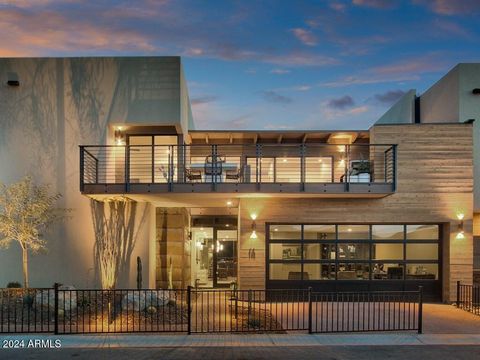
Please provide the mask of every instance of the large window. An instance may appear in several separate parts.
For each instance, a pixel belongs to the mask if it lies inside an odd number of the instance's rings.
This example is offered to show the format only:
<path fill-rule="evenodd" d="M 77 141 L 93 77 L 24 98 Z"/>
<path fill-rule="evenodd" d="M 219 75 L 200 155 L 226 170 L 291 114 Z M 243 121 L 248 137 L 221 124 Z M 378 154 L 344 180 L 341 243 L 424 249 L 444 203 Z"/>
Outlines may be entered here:
<path fill-rule="evenodd" d="M 375 281 L 390 280 L 439 280 L 440 241 L 439 225 L 422 224 L 414 225 L 384 224 L 378 225 L 360 224 L 304 224 L 270 224 L 268 228 L 268 262 L 269 280 L 371 280 Z"/>

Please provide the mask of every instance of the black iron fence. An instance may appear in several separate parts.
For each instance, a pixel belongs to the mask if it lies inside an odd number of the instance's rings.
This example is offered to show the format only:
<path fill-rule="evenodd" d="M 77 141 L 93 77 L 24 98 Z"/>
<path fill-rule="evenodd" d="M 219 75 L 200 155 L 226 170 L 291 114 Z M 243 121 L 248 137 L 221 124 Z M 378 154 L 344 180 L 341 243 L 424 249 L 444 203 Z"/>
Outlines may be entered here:
<path fill-rule="evenodd" d="M 403 331 L 414 330 L 422 333 L 422 290 L 398 292 L 368 292 L 316 293 L 311 290 L 259 290 L 203 289 L 193 288 L 169 290 L 138 290 L 122 289 L 108 290 L 74 289 L 55 286 L 55 289 L 4 289 L 0 291 L 0 330 L 4 333 L 24 333 L 49 332 L 60 334 L 159 332 L 182 333 L 219 333 L 307 331 L 313 333 L 383 331 Z"/>
<path fill-rule="evenodd" d="M 356 185 L 367 184 L 383 184 L 388 191 L 395 191 L 396 175 L 396 145 L 386 144 L 354 144 L 350 145 L 308 144 L 295 145 L 291 144 L 231 144 L 229 145 L 106 145 L 102 146 L 90 145 L 80 146 L 80 183 L 81 191 L 85 191 L 85 186 L 98 186 L 107 185 L 124 187 L 124 191 L 129 192 L 132 186 L 155 185 L 158 191 L 179 191 L 183 187 L 174 185 L 189 185 L 210 184 L 212 192 L 218 190 L 214 185 L 225 184 L 263 185 L 280 184 L 302 184 L 303 191 L 315 190 L 314 184 L 343 185 L 332 187 L 332 191 L 338 188 L 344 191 L 350 191 L 348 184 Z M 192 191 L 191 185 L 184 190 Z M 325 185 L 321 191 L 330 189 Z"/>
<path fill-rule="evenodd" d="M 480 316 L 480 285 L 467 285 L 463 284 L 459 281 L 457 282 L 456 301 L 456 305 L 457 307 Z"/>

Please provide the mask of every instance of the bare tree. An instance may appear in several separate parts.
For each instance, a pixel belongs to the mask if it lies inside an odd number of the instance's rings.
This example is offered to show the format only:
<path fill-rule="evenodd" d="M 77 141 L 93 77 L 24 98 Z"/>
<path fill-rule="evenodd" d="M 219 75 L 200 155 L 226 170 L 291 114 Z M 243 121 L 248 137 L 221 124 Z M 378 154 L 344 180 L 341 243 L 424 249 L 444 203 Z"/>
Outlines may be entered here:
<path fill-rule="evenodd" d="M 61 194 L 50 194 L 50 190 L 48 185 L 42 185 L 38 186 L 34 184 L 31 177 L 27 176 L 19 182 L 8 185 L 0 183 L 0 247 L 9 248 L 10 244 L 15 241 L 19 244 L 22 250 L 23 277 L 25 289 L 29 287 L 28 261 L 28 253 L 30 252 L 34 254 L 47 249 L 47 242 L 44 238 L 44 232 L 55 222 L 64 218 L 69 210 L 65 209 L 56 208 L 55 205 Z"/>

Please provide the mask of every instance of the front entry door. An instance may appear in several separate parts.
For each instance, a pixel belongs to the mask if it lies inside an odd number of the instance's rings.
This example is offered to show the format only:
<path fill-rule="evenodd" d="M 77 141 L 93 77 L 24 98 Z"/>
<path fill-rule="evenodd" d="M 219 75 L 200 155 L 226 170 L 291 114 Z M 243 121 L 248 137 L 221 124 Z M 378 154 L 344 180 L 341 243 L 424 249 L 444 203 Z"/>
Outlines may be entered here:
<path fill-rule="evenodd" d="M 216 288 L 229 287 L 231 283 L 237 281 L 237 221 L 236 217 L 224 216 L 199 216 L 192 218 L 192 231 L 193 249 L 192 254 L 195 254 L 195 259 L 192 271 L 194 282 L 197 287 L 210 288 Z"/>

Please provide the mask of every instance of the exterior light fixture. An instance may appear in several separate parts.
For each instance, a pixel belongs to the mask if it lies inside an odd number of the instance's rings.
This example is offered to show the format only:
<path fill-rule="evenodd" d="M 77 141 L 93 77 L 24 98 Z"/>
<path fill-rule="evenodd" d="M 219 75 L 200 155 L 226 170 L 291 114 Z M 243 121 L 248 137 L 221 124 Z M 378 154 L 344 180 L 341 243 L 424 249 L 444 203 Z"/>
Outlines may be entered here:
<path fill-rule="evenodd" d="M 125 145 L 125 134 L 122 127 L 120 126 L 115 128 L 114 136 L 115 138 L 115 144 L 118 145 Z"/>
<path fill-rule="evenodd" d="M 287 159 L 285 158 L 284 157 L 282 161 L 284 162 L 282 163 L 287 163 Z"/>
<path fill-rule="evenodd" d="M 464 223 L 463 218 L 464 220 L 464 214 L 462 213 L 460 213 L 456 215 L 459 221 L 460 221 L 457 228 L 457 232 L 456 239 L 459 240 L 465 239 L 464 227 Z"/>
<path fill-rule="evenodd" d="M 232 206 L 232 204 L 233 204 L 231 200 L 229 200 L 226 202 L 227 206 Z"/>
<path fill-rule="evenodd" d="M 19 81 L 17 80 L 8 80 L 7 83 L 8 86 L 17 87 L 20 85 Z"/>
<path fill-rule="evenodd" d="M 252 222 L 251 229 L 252 227 L 252 232 L 250 236 L 250 239 L 257 239 L 258 237 L 258 235 L 256 233 L 256 221 L 257 215 L 255 214 L 251 214 Z"/>
<path fill-rule="evenodd" d="M 480 95 L 480 88 L 475 88 L 472 90 L 472 94 L 476 95 Z"/>

